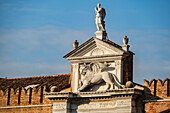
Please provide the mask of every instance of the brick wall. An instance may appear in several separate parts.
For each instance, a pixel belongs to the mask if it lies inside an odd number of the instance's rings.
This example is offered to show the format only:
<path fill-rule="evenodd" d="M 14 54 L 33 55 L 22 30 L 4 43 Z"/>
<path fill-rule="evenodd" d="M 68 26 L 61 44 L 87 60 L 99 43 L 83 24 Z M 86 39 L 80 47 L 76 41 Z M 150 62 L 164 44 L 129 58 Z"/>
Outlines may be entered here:
<path fill-rule="evenodd" d="M 148 102 L 150 103 L 146 103 L 145 106 L 145 113 L 170 113 L 170 108 L 169 110 L 170 106 L 170 102 Z"/>
<path fill-rule="evenodd" d="M 128 56 L 124 59 L 123 64 L 123 84 L 126 84 L 127 81 L 132 81 L 133 83 L 133 54 L 132 54 Z"/>
<path fill-rule="evenodd" d="M 163 80 L 165 81 L 161 81 L 160 79 L 156 80 L 154 79 L 150 81 L 150 82 L 146 80 L 144 80 L 145 92 L 143 100 L 145 108 L 146 109 L 144 109 L 146 113 L 169 113 L 170 111 L 170 94 L 169 96 L 170 88 L 170 80 L 168 79 Z"/>
<path fill-rule="evenodd" d="M 0 113 L 52 113 L 52 107 L 31 107 L 29 108 L 22 108 L 8 109 L 0 109 Z"/>
<path fill-rule="evenodd" d="M 26 90 L 23 88 L 19 88 L 15 90 L 11 88 L 10 89 L 6 89 L 6 91 L 4 91 L 0 90 L 0 113 L 33 113 L 51 113 L 52 111 L 52 106 L 49 105 L 53 103 L 49 100 L 50 99 L 45 98 L 43 94 L 44 93 L 46 92 L 44 87 L 40 86 L 37 88 L 30 88 Z M 39 106 L 33 106 L 35 105 L 41 105 Z M 6 107 L 8 108 L 3 108 Z M 43 106 L 44 105 L 46 106 Z"/>

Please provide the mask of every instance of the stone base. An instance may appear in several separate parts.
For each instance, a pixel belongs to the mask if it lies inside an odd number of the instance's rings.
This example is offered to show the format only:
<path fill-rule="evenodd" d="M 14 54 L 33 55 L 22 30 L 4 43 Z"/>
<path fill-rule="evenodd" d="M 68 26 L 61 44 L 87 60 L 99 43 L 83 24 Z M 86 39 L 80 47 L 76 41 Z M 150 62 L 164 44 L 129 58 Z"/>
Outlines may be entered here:
<path fill-rule="evenodd" d="M 101 40 L 106 39 L 107 34 L 106 31 L 97 31 L 95 32 L 96 38 L 101 39 Z"/>
<path fill-rule="evenodd" d="M 137 113 L 141 112 L 136 110 L 137 106 L 136 101 L 135 99 L 141 95 L 142 95 L 142 90 L 131 88 L 126 89 L 110 90 L 103 92 L 85 92 L 71 93 L 73 92 L 63 93 L 58 92 L 46 93 L 44 94 L 46 98 L 49 98 L 53 103 L 53 113 Z"/>
<path fill-rule="evenodd" d="M 122 49 L 128 52 L 129 50 L 130 45 L 121 45 Z"/>

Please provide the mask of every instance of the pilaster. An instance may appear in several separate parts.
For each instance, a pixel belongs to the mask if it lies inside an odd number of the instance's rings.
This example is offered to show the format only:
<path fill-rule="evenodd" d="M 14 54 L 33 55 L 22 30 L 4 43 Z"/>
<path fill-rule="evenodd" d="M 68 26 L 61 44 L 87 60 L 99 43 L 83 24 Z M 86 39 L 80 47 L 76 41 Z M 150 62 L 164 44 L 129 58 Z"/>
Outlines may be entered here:
<path fill-rule="evenodd" d="M 118 79 L 121 84 L 123 84 L 123 63 L 121 59 L 120 60 L 116 60 L 115 62 L 116 74 Z"/>
<path fill-rule="evenodd" d="M 73 74 L 72 78 L 73 76 L 72 83 L 72 90 L 73 92 L 77 92 L 78 91 L 78 87 L 79 75 L 79 63 L 74 63 L 72 64 L 73 68 Z"/>

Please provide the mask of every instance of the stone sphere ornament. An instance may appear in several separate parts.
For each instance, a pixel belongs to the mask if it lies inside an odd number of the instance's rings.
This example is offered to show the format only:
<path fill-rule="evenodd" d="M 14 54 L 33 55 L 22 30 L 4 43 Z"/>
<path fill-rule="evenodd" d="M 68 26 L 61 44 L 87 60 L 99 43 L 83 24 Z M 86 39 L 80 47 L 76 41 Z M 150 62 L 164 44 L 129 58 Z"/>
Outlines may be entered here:
<path fill-rule="evenodd" d="M 57 87 L 56 86 L 52 86 L 51 88 L 51 92 L 57 92 Z"/>
<path fill-rule="evenodd" d="M 125 85 L 127 89 L 128 88 L 133 88 L 134 86 L 133 82 L 129 81 L 127 81 Z"/>
<path fill-rule="evenodd" d="M 125 37 L 124 35 L 123 41 L 124 45 L 127 45 L 129 40 L 126 35 Z"/>

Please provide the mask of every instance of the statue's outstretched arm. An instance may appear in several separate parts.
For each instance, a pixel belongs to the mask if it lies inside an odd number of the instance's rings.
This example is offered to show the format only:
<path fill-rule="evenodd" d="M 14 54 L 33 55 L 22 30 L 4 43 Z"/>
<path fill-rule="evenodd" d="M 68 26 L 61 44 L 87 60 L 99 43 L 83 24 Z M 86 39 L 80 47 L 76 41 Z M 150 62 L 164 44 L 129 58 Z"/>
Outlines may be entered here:
<path fill-rule="evenodd" d="M 96 15 L 98 11 L 96 7 L 95 9 Z"/>

